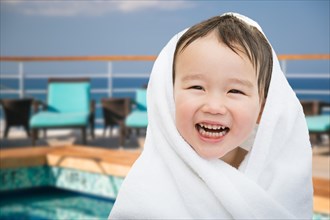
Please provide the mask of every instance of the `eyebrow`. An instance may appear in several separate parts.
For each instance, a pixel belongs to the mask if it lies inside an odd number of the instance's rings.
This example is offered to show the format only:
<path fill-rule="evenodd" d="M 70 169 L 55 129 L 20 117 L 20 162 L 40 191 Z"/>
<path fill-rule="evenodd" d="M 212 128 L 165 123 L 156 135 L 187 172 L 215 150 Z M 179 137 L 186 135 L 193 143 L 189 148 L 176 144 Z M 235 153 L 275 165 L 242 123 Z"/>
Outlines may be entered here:
<path fill-rule="evenodd" d="M 253 83 L 249 82 L 251 81 L 235 78 L 231 78 L 230 80 L 229 78 L 229 83 L 236 84 L 238 84 L 249 88 L 253 88 L 254 87 Z"/>
<path fill-rule="evenodd" d="M 183 82 L 191 80 L 205 80 L 202 78 L 204 78 L 202 74 L 195 74 L 191 75 L 188 75 L 182 78 L 182 80 Z"/>
<path fill-rule="evenodd" d="M 254 87 L 252 83 L 248 80 L 241 79 L 235 78 L 230 78 L 229 80 L 228 78 L 228 83 L 241 85 L 248 88 L 252 88 Z M 182 82 L 185 82 L 191 80 L 205 80 L 203 74 L 191 74 L 182 78 Z"/>
<path fill-rule="evenodd" d="M 236 78 L 230 78 L 228 81 L 229 83 L 234 84 L 238 84 L 249 88 L 253 88 L 254 86 L 250 81 L 242 79 Z M 204 80 L 204 78 L 202 74 L 195 74 L 191 75 L 184 76 L 182 80 L 183 82 L 191 80 Z"/>

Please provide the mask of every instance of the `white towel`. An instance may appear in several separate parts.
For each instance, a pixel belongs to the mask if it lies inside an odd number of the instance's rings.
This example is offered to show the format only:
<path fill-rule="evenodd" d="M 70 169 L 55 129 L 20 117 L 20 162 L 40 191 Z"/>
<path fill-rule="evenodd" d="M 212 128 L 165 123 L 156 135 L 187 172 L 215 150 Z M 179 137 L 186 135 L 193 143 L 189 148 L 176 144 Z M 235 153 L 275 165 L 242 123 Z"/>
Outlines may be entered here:
<path fill-rule="evenodd" d="M 184 31 L 172 38 L 159 55 L 155 62 L 149 82 L 147 92 L 148 117 L 149 121 L 144 149 L 141 155 L 132 168 L 122 185 L 119 194 L 109 217 L 111 219 L 280 219 L 311 219 L 313 211 L 312 201 L 313 197 L 311 163 L 312 155 L 308 132 L 302 108 L 299 101 L 282 72 L 276 55 L 273 50 L 273 71 L 268 96 L 252 149 L 245 158 L 238 170 L 219 159 L 213 160 L 207 160 L 200 157 L 181 137 L 175 126 L 175 108 L 173 96 L 172 71 L 172 62 L 176 43 Z M 241 15 L 233 14 L 236 16 L 261 30 L 257 23 Z"/>

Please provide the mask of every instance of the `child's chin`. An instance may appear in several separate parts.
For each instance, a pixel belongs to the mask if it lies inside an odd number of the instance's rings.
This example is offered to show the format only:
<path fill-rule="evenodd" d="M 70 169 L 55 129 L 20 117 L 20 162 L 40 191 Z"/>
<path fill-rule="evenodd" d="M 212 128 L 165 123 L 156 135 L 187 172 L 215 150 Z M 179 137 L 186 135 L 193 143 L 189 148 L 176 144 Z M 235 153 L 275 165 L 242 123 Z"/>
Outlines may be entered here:
<path fill-rule="evenodd" d="M 212 160 L 221 159 L 224 155 L 225 157 L 225 153 L 214 152 L 202 151 L 197 151 L 195 150 L 199 156 L 203 158 L 204 159 L 208 160 Z"/>

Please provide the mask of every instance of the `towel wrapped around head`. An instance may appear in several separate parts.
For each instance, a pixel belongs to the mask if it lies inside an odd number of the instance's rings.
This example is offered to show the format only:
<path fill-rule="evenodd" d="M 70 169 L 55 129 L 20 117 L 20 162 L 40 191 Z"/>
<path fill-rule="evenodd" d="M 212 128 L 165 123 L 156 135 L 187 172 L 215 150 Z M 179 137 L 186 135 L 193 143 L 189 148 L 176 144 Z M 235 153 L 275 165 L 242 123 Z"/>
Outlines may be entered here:
<path fill-rule="evenodd" d="M 312 201 L 313 197 L 311 163 L 312 155 L 308 132 L 303 111 L 300 103 L 281 70 L 276 54 L 273 49 L 273 69 L 267 98 L 252 148 L 245 157 L 238 169 L 219 159 L 205 159 L 197 154 L 194 150 L 182 137 L 176 128 L 175 117 L 175 106 L 173 90 L 172 73 L 173 56 L 178 40 L 186 30 L 174 36 L 162 50 L 154 64 L 147 89 L 148 125 L 144 149 L 141 155 L 135 163 L 121 186 L 118 197 L 108 218 L 113 219 L 312 219 L 313 207 Z M 250 19 L 238 14 L 232 14 L 240 19 L 262 31 L 258 24 Z"/>

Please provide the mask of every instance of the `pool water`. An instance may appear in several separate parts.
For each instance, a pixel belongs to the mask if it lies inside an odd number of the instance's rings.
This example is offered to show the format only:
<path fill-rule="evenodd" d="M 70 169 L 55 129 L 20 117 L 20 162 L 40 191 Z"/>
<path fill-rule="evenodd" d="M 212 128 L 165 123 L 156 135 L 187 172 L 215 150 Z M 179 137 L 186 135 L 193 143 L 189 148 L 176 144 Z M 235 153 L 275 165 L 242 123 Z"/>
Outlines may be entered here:
<path fill-rule="evenodd" d="M 114 200 L 102 197 L 97 197 L 93 195 L 79 193 L 67 190 L 60 189 L 53 187 L 40 187 L 38 188 L 34 188 L 4 192 L 0 192 L 0 219 L 7 220 L 25 219 L 28 220 L 42 220 L 65 219 L 107 219 L 110 211 L 114 203 Z"/>
<path fill-rule="evenodd" d="M 68 190 L 52 187 L 37 187 L 39 188 L 34 188 L 5 191 L 6 192 L 0 192 L 0 220 L 34 220 L 77 219 L 87 220 L 98 219 L 96 220 L 102 219 L 106 220 L 114 203 L 113 199 L 93 195 L 84 193 L 80 193 Z M 313 220 L 330 220 L 330 216 L 326 214 L 314 213 Z"/>
<path fill-rule="evenodd" d="M 330 215 L 326 214 L 318 213 L 314 213 L 313 218 L 313 220 L 330 220 Z"/>

